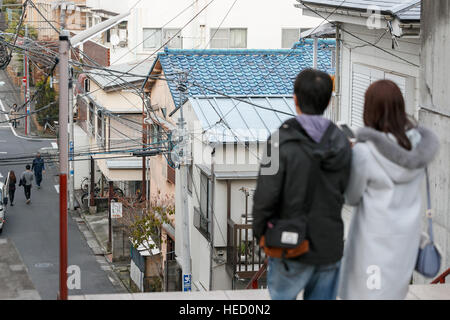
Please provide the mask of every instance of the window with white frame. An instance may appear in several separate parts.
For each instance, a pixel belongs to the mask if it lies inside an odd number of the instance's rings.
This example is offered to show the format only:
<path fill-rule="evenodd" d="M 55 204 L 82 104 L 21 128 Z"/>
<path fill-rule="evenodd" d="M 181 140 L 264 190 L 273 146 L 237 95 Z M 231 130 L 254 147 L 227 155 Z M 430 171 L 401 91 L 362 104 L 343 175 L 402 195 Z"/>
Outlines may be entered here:
<path fill-rule="evenodd" d="M 218 29 L 213 27 L 210 31 L 210 48 L 225 49 L 238 48 L 247 48 L 247 28 L 222 28 Z"/>
<path fill-rule="evenodd" d="M 411 103 L 411 96 L 409 93 L 409 88 L 411 80 L 407 77 L 391 73 L 386 70 L 384 70 L 358 64 L 353 64 L 352 77 L 352 84 L 351 82 L 352 89 L 351 100 L 350 123 L 353 128 L 363 127 L 364 125 L 363 117 L 364 111 L 365 94 L 369 86 L 376 81 L 386 79 L 395 82 L 399 87 L 404 97 L 407 108 Z"/>
<path fill-rule="evenodd" d="M 102 110 L 97 108 L 97 131 L 96 140 L 98 145 L 102 147 L 105 147 L 105 132 L 106 130 L 105 121 L 106 123 L 105 118 L 103 113 Z"/>
<path fill-rule="evenodd" d="M 157 49 L 164 45 L 170 48 L 175 48 L 182 49 L 182 39 L 180 29 L 172 28 L 163 29 L 159 28 L 143 28 L 143 43 L 144 49 Z M 169 42 L 166 44 L 167 40 Z"/>
<path fill-rule="evenodd" d="M 182 39 L 180 29 L 170 28 L 172 29 L 163 29 L 163 37 L 162 44 L 164 44 L 168 41 L 170 40 L 170 42 L 168 42 L 166 46 L 169 48 L 177 49 L 181 49 L 182 47 Z"/>
<path fill-rule="evenodd" d="M 162 31 L 159 27 L 159 29 L 155 28 L 144 28 L 143 31 L 143 40 L 144 38 L 143 45 L 144 49 L 155 49 L 160 47 L 161 46 L 162 36 Z"/>
<path fill-rule="evenodd" d="M 294 44 L 295 43 L 299 41 L 301 33 L 310 29 L 306 28 L 283 28 L 282 31 L 282 45 L 281 43 L 282 48 L 292 48 Z"/>

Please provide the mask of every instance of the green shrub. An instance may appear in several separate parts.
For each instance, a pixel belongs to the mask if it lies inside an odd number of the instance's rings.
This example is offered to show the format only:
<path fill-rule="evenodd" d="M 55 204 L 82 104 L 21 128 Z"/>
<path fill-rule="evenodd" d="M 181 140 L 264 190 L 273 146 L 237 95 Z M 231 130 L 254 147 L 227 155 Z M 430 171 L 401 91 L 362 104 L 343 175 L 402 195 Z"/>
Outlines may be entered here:
<path fill-rule="evenodd" d="M 36 89 L 39 93 L 36 97 L 36 101 L 35 110 L 38 110 L 48 105 L 53 102 L 57 102 L 55 104 L 41 111 L 37 112 L 37 119 L 40 125 L 44 126 L 47 121 L 53 125 L 54 121 L 58 121 L 59 113 L 59 104 L 57 99 L 57 95 L 54 89 L 50 87 L 50 79 L 44 84 L 43 80 L 36 83 Z"/>

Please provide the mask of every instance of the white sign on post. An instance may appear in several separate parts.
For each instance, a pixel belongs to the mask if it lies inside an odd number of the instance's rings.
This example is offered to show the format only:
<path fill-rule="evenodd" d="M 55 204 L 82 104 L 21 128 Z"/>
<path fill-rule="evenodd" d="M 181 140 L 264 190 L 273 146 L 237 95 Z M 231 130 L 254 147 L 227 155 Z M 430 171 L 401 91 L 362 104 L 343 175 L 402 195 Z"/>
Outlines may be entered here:
<path fill-rule="evenodd" d="M 111 202 L 111 218 L 113 219 L 122 218 L 122 203 L 120 202 Z"/>

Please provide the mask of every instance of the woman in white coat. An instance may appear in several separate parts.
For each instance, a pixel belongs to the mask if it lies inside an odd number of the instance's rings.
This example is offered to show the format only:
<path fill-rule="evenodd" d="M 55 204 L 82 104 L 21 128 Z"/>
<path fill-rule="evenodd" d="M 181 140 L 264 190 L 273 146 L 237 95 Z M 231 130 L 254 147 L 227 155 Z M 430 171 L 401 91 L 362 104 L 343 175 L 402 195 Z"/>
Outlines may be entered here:
<path fill-rule="evenodd" d="M 406 297 L 417 257 L 421 235 L 422 220 L 424 213 L 422 206 L 422 184 L 425 174 L 425 168 L 434 158 L 439 148 L 438 139 L 429 129 L 414 126 L 406 114 L 404 101 L 401 91 L 393 81 L 381 80 L 371 85 L 366 93 L 365 100 L 364 119 L 365 127 L 357 132 L 357 142 L 353 149 L 352 170 L 346 196 L 347 203 L 355 207 L 354 214 L 346 241 L 340 279 L 339 298 L 344 299 L 402 299 Z"/>

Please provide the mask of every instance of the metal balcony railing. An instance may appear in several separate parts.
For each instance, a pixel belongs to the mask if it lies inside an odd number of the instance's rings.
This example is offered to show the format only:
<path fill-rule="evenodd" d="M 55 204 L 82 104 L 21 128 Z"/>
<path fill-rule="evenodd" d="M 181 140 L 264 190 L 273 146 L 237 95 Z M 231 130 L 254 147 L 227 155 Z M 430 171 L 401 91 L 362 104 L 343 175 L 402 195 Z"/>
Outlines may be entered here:
<path fill-rule="evenodd" d="M 228 221 L 227 254 L 227 269 L 232 276 L 242 279 L 250 279 L 260 270 L 264 263 L 265 255 L 263 251 L 259 246 L 256 239 L 253 235 L 252 224 L 237 224 L 233 221 L 229 219 Z"/>

